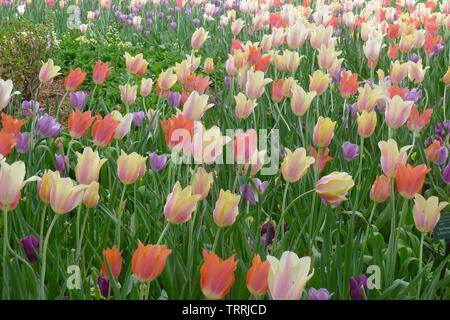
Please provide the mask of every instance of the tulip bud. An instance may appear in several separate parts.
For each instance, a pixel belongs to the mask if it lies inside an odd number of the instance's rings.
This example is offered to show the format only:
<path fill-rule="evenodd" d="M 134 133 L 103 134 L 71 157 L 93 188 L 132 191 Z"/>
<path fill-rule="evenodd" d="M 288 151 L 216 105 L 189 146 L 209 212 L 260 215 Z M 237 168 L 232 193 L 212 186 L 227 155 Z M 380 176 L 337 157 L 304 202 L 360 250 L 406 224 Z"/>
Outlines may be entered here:
<path fill-rule="evenodd" d="M 219 195 L 219 197 L 216 203 L 213 213 L 213 217 L 216 224 L 220 227 L 224 227 L 232 225 L 234 223 L 239 212 L 238 206 L 241 196 L 233 194 L 229 191 L 225 191 L 221 188 Z"/>

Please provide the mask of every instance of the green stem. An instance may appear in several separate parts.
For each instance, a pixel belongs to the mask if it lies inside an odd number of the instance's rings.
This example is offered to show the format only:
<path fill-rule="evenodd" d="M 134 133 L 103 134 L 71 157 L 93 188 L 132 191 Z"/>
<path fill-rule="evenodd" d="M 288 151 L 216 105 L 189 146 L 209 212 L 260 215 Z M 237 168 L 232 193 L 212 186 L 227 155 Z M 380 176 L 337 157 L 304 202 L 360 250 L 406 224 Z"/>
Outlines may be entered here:
<path fill-rule="evenodd" d="M 41 291 L 41 299 L 45 299 L 45 283 L 46 263 L 46 259 L 48 244 L 49 238 L 52 230 L 59 216 L 58 214 L 55 214 L 47 232 L 44 242 L 43 253 L 42 263 L 41 274 L 41 287 L 40 285 Z"/>
<path fill-rule="evenodd" d="M 3 244 L 3 281 L 6 281 L 6 266 L 8 257 L 7 252 L 8 243 L 9 239 L 8 228 L 8 212 L 7 210 L 3 210 L 4 224 Z"/>
<path fill-rule="evenodd" d="M 424 236 L 424 232 L 422 232 L 421 235 L 420 245 L 419 258 L 419 275 L 422 271 L 423 265 L 423 254 Z M 417 300 L 419 300 L 420 299 L 420 295 L 422 283 L 422 276 L 419 282 L 417 294 Z"/>
<path fill-rule="evenodd" d="M 69 92 L 69 91 L 66 90 L 62 98 L 57 107 L 56 114 L 56 120 L 59 121 L 59 116 L 61 107 L 65 99 Z"/>
<path fill-rule="evenodd" d="M 120 200 L 117 214 L 118 216 L 118 223 L 116 231 L 116 242 L 118 246 L 119 249 L 120 247 L 120 233 L 121 225 L 122 215 L 124 208 L 122 207 L 123 205 L 123 201 L 126 190 L 126 186 L 128 185 L 124 185 L 121 196 Z"/>
<path fill-rule="evenodd" d="M 219 226 L 218 229 L 216 233 L 215 238 L 212 249 L 212 252 L 215 252 L 216 246 L 217 246 L 219 237 L 221 232 L 221 228 Z"/>
<path fill-rule="evenodd" d="M 86 212 L 85 217 L 84 217 L 81 229 L 80 238 L 79 236 L 79 241 L 77 244 L 77 248 L 76 259 L 77 261 L 80 257 L 81 250 L 84 233 L 88 217 L 89 217 L 89 209 L 87 209 Z"/>
<path fill-rule="evenodd" d="M 169 221 L 168 223 L 167 221 L 166 225 L 163 230 L 156 244 L 159 245 L 164 237 L 164 236 L 166 233 L 170 225 Z"/>

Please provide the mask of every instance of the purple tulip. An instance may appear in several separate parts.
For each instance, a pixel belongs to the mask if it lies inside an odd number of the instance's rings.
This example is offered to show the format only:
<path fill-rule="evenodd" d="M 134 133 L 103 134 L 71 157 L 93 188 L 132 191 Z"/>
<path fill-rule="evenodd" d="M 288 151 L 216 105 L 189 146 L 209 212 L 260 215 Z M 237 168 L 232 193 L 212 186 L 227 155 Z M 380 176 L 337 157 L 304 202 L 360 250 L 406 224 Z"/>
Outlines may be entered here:
<path fill-rule="evenodd" d="M 412 54 L 411 55 L 409 60 L 415 63 L 416 63 L 420 60 L 420 56 L 414 53 Z"/>
<path fill-rule="evenodd" d="M 232 78 L 228 76 L 227 75 L 224 79 L 224 81 L 226 88 L 228 88 L 229 89 L 231 85 Z"/>
<path fill-rule="evenodd" d="M 24 250 L 27 257 L 30 262 L 34 262 L 38 260 L 38 256 L 40 248 L 39 245 L 39 241 L 34 235 L 30 235 L 19 240 Z"/>
<path fill-rule="evenodd" d="M 405 97 L 405 101 L 413 101 L 415 104 L 422 96 L 422 92 L 420 89 L 414 88 L 407 93 Z"/>
<path fill-rule="evenodd" d="M 448 158 L 449 152 L 448 147 L 444 146 L 439 150 L 437 159 L 436 159 L 435 163 L 441 165 L 445 164 Z M 16 147 L 17 149 L 17 146 Z"/>
<path fill-rule="evenodd" d="M 109 281 L 105 276 L 101 275 L 100 275 L 98 279 L 98 286 L 103 297 L 107 298 L 109 293 L 112 295 L 114 295 L 112 287 L 110 290 L 109 285 Z"/>
<path fill-rule="evenodd" d="M 39 118 L 36 123 L 36 129 L 37 133 L 45 137 L 53 138 L 57 136 L 63 129 L 61 125 L 61 124 L 58 123 L 54 117 L 47 115 L 49 114 L 45 114 Z"/>
<path fill-rule="evenodd" d="M 138 25 L 136 28 L 136 29 L 138 32 L 142 32 L 143 28 L 141 25 Z"/>
<path fill-rule="evenodd" d="M 22 132 L 24 133 L 19 133 L 17 136 L 17 142 L 15 146 L 16 150 L 20 153 L 27 153 L 29 150 L 29 145 L 30 133 L 28 132 Z"/>
<path fill-rule="evenodd" d="M 450 184 L 450 162 L 444 169 L 442 173 L 442 176 L 443 180 L 446 184 Z"/>
<path fill-rule="evenodd" d="M 39 102 L 32 100 L 28 101 L 26 100 L 22 102 L 23 115 L 27 118 L 32 118 L 38 114 L 38 113 L 43 111 L 44 110 L 43 108 L 39 108 Z"/>
<path fill-rule="evenodd" d="M 330 300 L 334 293 L 332 293 L 330 294 L 328 290 L 324 288 L 317 289 L 313 288 L 310 288 L 308 292 L 309 301 L 310 300 Z"/>
<path fill-rule="evenodd" d="M 172 22 L 171 24 L 170 22 L 170 29 L 175 30 L 177 29 L 177 23 L 176 22 Z"/>
<path fill-rule="evenodd" d="M 142 33 L 145 33 L 143 34 L 147 36 L 150 35 L 150 32 L 147 30 L 146 30 Z"/>
<path fill-rule="evenodd" d="M 152 11 L 148 11 L 146 14 L 147 18 L 151 18 L 153 16 L 153 12 Z"/>
<path fill-rule="evenodd" d="M 272 244 L 275 234 L 275 229 L 273 225 L 269 223 L 264 223 L 261 229 L 261 245 L 263 249 L 267 248 L 268 247 Z M 284 231 L 286 231 L 290 228 L 286 222 L 284 225 Z M 270 248 L 267 249 L 270 250 Z"/>
<path fill-rule="evenodd" d="M 88 94 L 83 91 L 76 91 L 78 92 L 74 92 L 70 93 L 69 98 L 71 103 L 73 107 L 78 109 L 81 110 L 85 107 L 87 100 Z"/>
<path fill-rule="evenodd" d="M 62 175 L 66 170 L 66 168 L 69 164 L 69 160 L 68 156 L 66 156 L 55 154 L 56 170 L 58 170 Z"/>
<path fill-rule="evenodd" d="M 192 21 L 194 25 L 199 25 L 200 24 L 200 20 L 196 18 L 195 17 Z"/>
<path fill-rule="evenodd" d="M 357 104 L 355 103 L 353 104 L 346 104 L 346 106 L 345 106 L 347 111 L 346 122 L 345 128 L 348 128 L 349 116 L 350 114 L 352 118 L 353 121 L 355 117 L 357 112 Z"/>
<path fill-rule="evenodd" d="M 155 153 L 150 153 L 149 158 L 150 165 L 153 170 L 157 172 L 163 170 L 167 163 L 167 156 L 163 155 L 158 155 Z"/>
<path fill-rule="evenodd" d="M 347 161 L 351 161 L 355 159 L 358 155 L 359 150 L 359 146 L 357 144 L 353 144 L 347 141 L 342 144 L 343 155 L 345 160 Z"/>
<path fill-rule="evenodd" d="M 133 112 L 133 117 L 132 121 L 134 125 L 139 126 L 141 126 L 145 117 L 145 113 L 142 111 L 136 111 L 138 112 Z"/>
<path fill-rule="evenodd" d="M 100 14 L 100 12 L 98 9 L 94 11 L 94 16 L 95 18 L 99 18 Z"/>
<path fill-rule="evenodd" d="M 367 278 L 365 275 L 361 275 L 356 277 L 351 277 L 349 278 L 350 286 L 350 296 L 352 300 L 363 300 L 364 298 L 362 291 L 363 288 L 366 297 L 367 297 L 369 290 L 367 284 Z"/>
<path fill-rule="evenodd" d="M 258 192 L 258 193 L 263 194 L 269 183 L 268 181 L 261 182 L 263 181 L 259 180 L 261 179 L 256 178 L 252 179 L 255 185 Z"/>
<path fill-rule="evenodd" d="M 146 26 L 150 27 L 153 26 L 153 20 L 149 18 L 149 19 L 146 20 Z"/>
<path fill-rule="evenodd" d="M 257 201 L 255 195 L 253 188 L 251 184 L 245 184 L 240 186 L 240 190 L 241 196 L 254 205 L 256 202 Z"/>
<path fill-rule="evenodd" d="M 164 13 L 163 12 L 159 12 L 157 15 L 158 18 L 160 19 L 164 18 Z"/>
<path fill-rule="evenodd" d="M 342 72 L 346 70 L 345 68 L 341 68 L 340 71 L 338 71 L 336 75 L 332 77 L 332 82 L 335 83 L 339 83 L 339 80 L 340 82 Z"/>
<path fill-rule="evenodd" d="M 168 105 L 173 108 L 177 108 L 180 106 L 181 102 L 182 95 L 181 94 L 177 92 L 172 92 L 172 91 L 168 94 L 167 99 Z"/>

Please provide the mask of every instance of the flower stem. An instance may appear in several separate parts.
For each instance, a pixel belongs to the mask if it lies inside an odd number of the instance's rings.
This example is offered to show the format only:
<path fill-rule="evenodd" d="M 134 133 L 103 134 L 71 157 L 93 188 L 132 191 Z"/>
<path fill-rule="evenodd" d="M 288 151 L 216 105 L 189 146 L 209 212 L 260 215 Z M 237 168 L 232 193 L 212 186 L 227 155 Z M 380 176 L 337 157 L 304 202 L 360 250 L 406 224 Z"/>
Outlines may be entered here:
<path fill-rule="evenodd" d="M 46 263 L 46 259 L 48 244 L 49 238 L 52 230 L 59 216 L 58 214 L 55 214 L 47 232 L 44 242 L 43 253 L 42 263 L 41 276 L 41 299 L 45 299 L 45 283 Z"/>
<path fill-rule="evenodd" d="M 157 245 L 159 245 L 164 237 L 164 236 L 166 233 L 169 227 L 170 223 L 168 222 L 167 221 L 166 225 L 163 230 L 157 242 Z"/>
<path fill-rule="evenodd" d="M 214 252 L 218 243 L 218 240 L 221 232 L 221 228 L 219 226 L 218 229 L 216 233 L 215 238 L 212 249 L 212 252 Z"/>
<path fill-rule="evenodd" d="M 420 244 L 419 259 L 419 275 L 422 271 L 423 265 L 423 252 L 424 238 L 424 234 L 422 231 L 421 236 Z M 420 299 L 420 295 L 422 283 L 422 278 L 421 278 L 418 285 L 417 298 L 418 301 Z"/>

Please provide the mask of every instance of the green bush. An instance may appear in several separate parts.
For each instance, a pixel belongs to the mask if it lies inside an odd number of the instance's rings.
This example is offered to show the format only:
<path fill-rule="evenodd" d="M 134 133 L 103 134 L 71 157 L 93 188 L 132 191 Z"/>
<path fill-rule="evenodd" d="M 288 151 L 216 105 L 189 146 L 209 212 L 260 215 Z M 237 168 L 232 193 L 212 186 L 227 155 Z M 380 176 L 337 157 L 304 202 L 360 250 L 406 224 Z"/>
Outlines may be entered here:
<path fill-rule="evenodd" d="M 47 50 L 53 46 L 54 43 L 50 28 L 43 24 L 37 24 L 23 20 L 17 21 L 4 20 L 0 22 L 1 27 L 0 30 L 0 78 L 5 79 L 11 79 L 16 87 L 22 92 L 24 98 L 29 99 L 34 88 L 35 89 L 38 82 L 38 74 L 43 61 L 46 57 Z"/>

